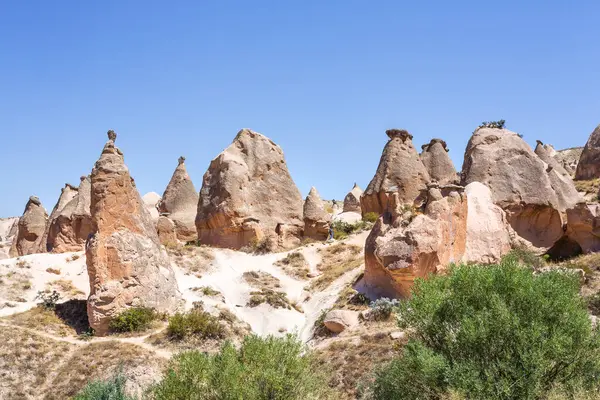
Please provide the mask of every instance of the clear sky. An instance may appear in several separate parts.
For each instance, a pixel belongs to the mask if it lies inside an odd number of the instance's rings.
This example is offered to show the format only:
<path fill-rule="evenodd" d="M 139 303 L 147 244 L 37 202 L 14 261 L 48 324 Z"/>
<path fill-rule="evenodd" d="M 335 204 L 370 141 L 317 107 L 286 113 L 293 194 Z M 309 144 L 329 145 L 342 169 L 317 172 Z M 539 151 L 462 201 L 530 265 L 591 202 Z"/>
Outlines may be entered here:
<path fill-rule="evenodd" d="M 600 119 L 600 1 L 586 1 L 274 1 L 18 1 L 0 0 L 0 183 L 0 216 L 20 215 L 30 194 L 38 195 L 50 213 L 65 182 L 77 184 L 80 176 L 89 173 L 105 142 L 108 128 L 118 132 L 118 144 L 141 193 L 164 190 L 181 154 L 187 157 L 188 170 L 198 190 L 211 159 L 228 146 L 240 128 L 247 127 L 269 136 L 283 148 L 291 174 L 304 196 L 314 184 L 324 198 L 342 199 L 355 181 L 364 188 L 375 173 L 388 128 L 408 128 L 417 147 L 437 136 L 447 141 L 457 169 L 461 167 L 464 149 L 472 131 L 483 120 L 507 119 L 507 127 L 520 133 L 532 145 L 536 138 L 560 148 L 583 145 Z"/>

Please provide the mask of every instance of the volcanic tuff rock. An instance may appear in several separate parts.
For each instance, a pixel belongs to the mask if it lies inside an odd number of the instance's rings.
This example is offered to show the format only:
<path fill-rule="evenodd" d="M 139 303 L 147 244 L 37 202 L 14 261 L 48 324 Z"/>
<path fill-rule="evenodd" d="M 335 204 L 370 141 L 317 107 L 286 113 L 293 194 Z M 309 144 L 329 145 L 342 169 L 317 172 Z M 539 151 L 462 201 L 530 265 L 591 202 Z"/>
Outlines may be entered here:
<path fill-rule="evenodd" d="M 544 148 L 550 156 L 552 156 L 568 173 L 572 177 L 574 176 L 577 166 L 583 150 L 583 147 L 577 147 L 569 148 L 561 150 L 555 150 L 553 146 L 549 144 L 544 144 Z"/>
<path fill-rule="evenodd" d="M 588 180 L 600 178 L 600 125 L 598 125 L 589 138 L 583 150 L 578 164 L 576 169 L 575 180 Z"/>
<path fill-rule="evenodd" d="M 361 198 L 361 207 L 363 215 L 369 212 L 384 213 L 388 208 L 390 198 L 393 193 L 398 193 L 398 201 L 405 204 L 418 204 L 422 203 L 427 184 L 431 179 L 417 152 L 412 143 L 412 136 L 405 130 L 392 129 L 385 132 L 389 138 L 382 155 L 376 173 Z"/>
<path fill-rule="evenodd" d="M 327 313 L 324 318 L 323 323 L 327 329 L 334 333 L 340 333 L 346 329 L 351 328 L 358 325 L 359 321 L 358 316 L 358 312 L 350 310 L 343 310 L 340 309 L 336 310 L 332 310 Z"/>
<path fill-rule="evenodd" d="M 62 253 L 82 250 L 88 237 L 92 232 L 92 226 L 90 209 L 91 199 L 91 182 L 90 178 L 86 176 L 81 176 L 79 188 L 74 192 L 75 196 L 55 214 L 51 218 L 48 222 L 48 234 L 46 244 L 46 250 L 55 253 Z"/>
<path fill-rule="evenodd" d="M 180 296 L 168 256 L 161 246 L 154 226 L 129 173 L 128 169 L 124 163 L 123 154 L 114 144 L 116 137 L 115 131 L 108 131 L 109 138 L 91 174 L 91 213 L 94 232 L 87 245 L 86 252 L 91 291 L 88 301 L 88 314 L 90 325 L 98 335 L 106 335 L 111 318 L 130 307 L 141 306 L 154 308 L 159 312 L 171 312 L 179 308 Z"/>
<path fill-rule="evenodd" d="M 398 192 L 390 196 L 389 210 L 380 217 L 366 240 L 365 249 L 365 270 L 363 281 L 365 288 L 371 295 L 391 297 L 405 297 L 409 295 L 413 283 L 416 278 L 422 278 L 445 269 L 449 263 L 460 261 L 465 253 L 467 230 L 467 199 L 459 186 L 447 188 L 431 185 L 428 191 L 427 203 L 422 213 L 407 210 Z M 442 196 L 442 191 L 447 192 L 447 196 Z"/>
<path fill-rule="evenodd" d="M 274 142 L 259 133 L 243 128 L 235 138 L 232 144 L 213 160 L 204 176 L 197 212 L 196 225 L 200 242 L 204 244 L 238 249 L 266 236 L 276 239 L 277 244 L 281 246 L 298 243 L 303 231 L 303 209 L 301 196 L 288 171 L 283 152 Z"/>
<path fill-rule="evenodd" d="M 549 177 L 551 185 L 557 196 L 559 208 L 562 211 L 573 207 L 582 199 L 576 188 L 570 175 L 555 158 L 550 155 L 544 146 L 542 142 L 538 140 L 536 145 L 535 152 L 547 165 L 546 171 Z"/>
<path fill-rule="evenodd" d="M 581 202 L 571 209 L 567 210 L 567 217 L 568 221 L 567 228 L 567 236 L 576 242 L 580 247 L 582 252 L 587 253 L 600 251 L 600 204 L 588 204 Z"/>
<path fill-rule="evenodd" d="M 568 201 L 558 196 L 546 171 L 547 166 L 517 134 L 506 129 L 480 128 L 475 131 L 467 146 L 463 163 L 462 182 L 465 186 L 473 182 L 481 182 L 491 189 L 493 201 L 506 212 L 509 223 L 519 236 L 538 248 L 550 248 L 563 234 L 563 218 L 561 213 L 565 212 Z"/>
<path fill-rule="evenodd" d="M 160 203 L 161 198 L 159 194 L 155 192 L 148 192 L 141 198 L 146 208 L 149 213 L 154 224 L 158 224 L 157 223 L 159 217 L 159 213 L 157 208 L 159 201 Z"/>
<path fill-rule="evenodd" d="M 199 196 L 187 172 L 184 161 L 185 157 L 180 157 L 178 161 L 178 165 L 175 170 L 170 181 L 163 194 L 162 199 L 158 204 L 158 211 L 167 216 L 174 222 L 176 235 L 181 241 L 191 241 L 197 239 L 195 220 L 198 204 Z"/>
<path fill-rule="evenodd" d="M 175 224 L 172 220 L 165 216 L 159 216 L 156 226 L 159 239 L 160 243 L 167 246 L 174 245 L 178 243 L 178 239 L 176 233 L 176 229 Z"/>
<path fill-rule="evenodd" d="M 304 210 L 304 236 L 317 240 L 326 240 L 328 236 L 329 228 L 331 221 L 331 215 L 325 211 L 324 204 L 319 195 L 315 187 L 312 187 L 304 203 L 303 212 Z"/>
<path fill-rule="evenodd" d="M 44 253 L 50 251 L 47 244 L 50 227 L 52 223 L 57 217 L 65 206 L 77 195 L 78 188 L 68 183 L 61 189 L 61 193 L 58 200 L 49 216 L 42 239 L 40 241 L 40 248 L 36 251 L 39 253 Z"/>
<path fill-rule="evenodd" d="M 0 260 L 4 259 L 9 258 L 9 254 L 10 250 L 13 240 L 17 233 L 18 229 L 18 225 L 19 217 L 11 217 L 9 218 L 0 218 Z"/>
<path fill-rule="evenodd" d="M 354 212 L 361 213 L 360 198 L 364 191 L 355 183 L 351 191 L 346 195 L 344 199 L 343 212 Z"/>
<path fill-rule="evenodd" d="M 23 214 L 18 223 L 18 232 L 14 239 L 9 253 L 11 257 L 23 256 L 39 252 L 41 242 L 45 229 L 48 218 L 48 214 L 37 197 L 31 196 L 27 203 Z"/>
<path fill-rule="evenodd" d="M 448 154 L 448 149 L 445 141 L 438 139 L 432 139 L 430 143 L 422 146 L 423 151 L 420 156 L 423 163 L 428 172 L 431 179 L 434 180 L 443 185 L 452 183 L 456 183 L 459 179 L 455 168 Z"/>

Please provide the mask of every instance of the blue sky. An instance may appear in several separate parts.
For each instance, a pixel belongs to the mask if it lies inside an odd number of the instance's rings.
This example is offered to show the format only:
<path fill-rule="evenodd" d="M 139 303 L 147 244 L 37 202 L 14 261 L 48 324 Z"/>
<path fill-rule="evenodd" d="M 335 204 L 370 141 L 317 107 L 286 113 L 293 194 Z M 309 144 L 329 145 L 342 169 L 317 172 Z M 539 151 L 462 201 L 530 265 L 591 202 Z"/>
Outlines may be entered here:
<path fill-rule="evenodd" d="M 181 154 L 186 156 L 189 172 L 198 190 L 209 162 L 229 144 L 240 128 L 249 127 L 270 137 L 284 149 L 291 174 L 304 196 L 314 184 L 325 198 L 342 198 L 356 180 L 364 188 L 375 173 L 388 128 L 408 128 L 417 147 L 436 136 L 446 140 L 457 169 L 461 167 L 464 149 L 473 129 L 483 120 L 507 119 L 507 127 L 521 133 L 531 145 L 537 138 L 558 148 L 582 145 L 600 120 L 600 36 L 598 25 L 599 1 L 411 1 L 104 1 L 0 1 L 0 63 L 1 179 L 0 216 L 20 215 L 29 196 L 36 193 L 50 212 L 65 182 L 78 183 L 79 176 L 89 173 L 103 146 L 108 128 L 119 132 L 118 144 L 141 193 L 164 190 Z"/>

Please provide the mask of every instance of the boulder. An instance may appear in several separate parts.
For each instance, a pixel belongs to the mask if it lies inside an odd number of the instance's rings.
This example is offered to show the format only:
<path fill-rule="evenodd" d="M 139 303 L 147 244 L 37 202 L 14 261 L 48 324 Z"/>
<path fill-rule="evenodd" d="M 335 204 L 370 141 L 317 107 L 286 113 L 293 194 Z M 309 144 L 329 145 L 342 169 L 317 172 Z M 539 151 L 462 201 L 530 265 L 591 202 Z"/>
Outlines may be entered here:
<path fill-rule="evenodd" d="M 157 231 L 160 243 L 167 246 L 178 244 L 178 240 L 176 232 L 176 228 L 175 224 L 172 220 L 165 216 L 159 216 L 157 223 Z"/>
<path fill-rule="evenodd" d="M 18 230 L 9 252 L 10 257 L 15 257 L 38 253 L 40 249 L 40 244 L 42 240 L 48 218 L 48 215 L 37 196 L 31 196 L 27 203 L 23 214 L 20 218 L 18 224 Z"/>
<path fill-rule="evenodd" d="M 79 251 L 83 250 L 86 241 L 92 232 L 92 226 L 90 209 L 91 199 L 91 179 L 85 175 L 80 178 L 80 184 L 75 192 L 75 196 L 55 214 L 51 218 L 48 222 L 48 234 L 46 242 L 46 251 L 54 253 L 59 253 Z"/>
<path fill-rule="evenodd" d="M 422 146 L 422 152 L 420 156 L 423 163 L 431 179 L 436 181 L 441 185 L 458 183 L 459 179 L 455 168 L 448 154 L 448 150 L 446 142 L 440 139 L 434 138 L 429 143 Z"/>
<path fill-rule="evenodd" d="M 482 263 L 493 263 L 497 262 L 507 253 L 511 250 L 511 236 L 510 227 L 507 220 L 505 212 L 498 206 L 493 203 L 491 190 L 485 185 L 479 182 L 473 182 L 466 186 L 465 191 L 467 199 L 468 210 L 467 217 L 467 232 L 465 252 L 462 259 L 463 262 Z"/>
<path fill-rule="evenodd" d="M 161 200 L 158 204 L 158 210 L 160 214 L 168 216 L 175 223 L 175 231 L 179 240 L 186 241 L 192 241 L 197 239 L 197 235 L 195 221 L 199 197 L 197 192 L 186 169 L 184 157 L 180 157 L 176 168 L 169 183 L 166 188 Z"/>
<path fill-rule="evenodd" d="M 150 307 L 159 312 L 172 312 L 179 308 L 180 296 L 168 255 L 165 250 L 161 248 L 155 228 L 125 164 L 123 154 L 115 145 L 116 135 L 113 131 L 108 131 L 109 138 L 91 174 L 91 211 L 93 234 L 88 241 L 86 251 L 86 260 L 91 289 L 87 305 L 89 322 L 96 334 L 102 336 L 108 332 L 111 319 L 131 307 Z"/>
<path fill-rule="evenodd" d="M 280 248 L 299 244 L 303 230 L 303 208 L 301 194 L 290 176 L 281 148 L 268 138 L 259 133 L 243 128 L 235 138 L 232 144 L 213 160 L 204 176 L 197 212 L 196 225 L 200 243 L 220 247 L 238 249 L 269 236 Z"/>
<path fill-rule="evenodd" d="M 392 129 L 385 132 L 389 138 L 382 155 L 375 175 L 367 187 L 361 198 L 361 209 L 363 215 L 369 212 L 381 214 L 388 209 L 390 198 L 393 193 L 398 193 L 398 200 L 405 204 L 422 204 L 427 184 L 430 180 L 429 175 L 417 152 L 412 143 L 412 135 L 405 130 Z"/>
<path fill-rule="evenodd" d="M 550 180 L 551 185 L 557 196 L 559 209 L 562 211 L 573 207 L 582 199 L 576 188 L 570 175 L 554 157 L 552 157 L 541 141 L 537 140 L 537 144 L 534 152 L 538 155 L 539 158 L 547 164 L 546 171 Z"/>
<path fill-rule="evenodd" d="M 582 253 L 596 252 L 600 251 L 600 204 L 596 204 L 583 203 L 578 204 L 571 209 L 567 210 L 567 236 L 579 245 Z"/>
<path fill-rule="evenodd" d="M 589 138 L 581 154 L 575 173 L 575 180 L 590 180 L 600 178 L 600 125 L 598 125 Z"/>
<path fill-rule="evenodd" d="M 390 197 L 390 210 L 379 218 L 368 237 L 365 246 L 365 271 L 362 284 L 371 297 L 385 297 L 396 298 L 409 296 L 414 280 L 445 270 L 449 263 L 461 261 L 465 253 L 467 234 L 467 217 L 468 209 L 467 200 L 461 187 L 453 186 L 448 189 L 434 185 L 430 185 L 425 205 L 422 212 L 407 211 L 397 192 Z M 442 192 L 448 193 L 445 197 Z"/>
<path fill-rule="evenodd" d="M 311 238 L 317 240 L 325 240 L 328 238 L 329 228 L 331 221 L 331 215 L 325 211 L 324 204 L 319 195 L 315 187 L 312 187 L 304 203 L 303 211 L 304 213 L 304 237 Z"/>
<path fill-rule="evenodd" d="M 332 310 L 327 313 L 324 318 L 323 323 L 328 330 L 334 333 L 340 333 L 347 329 L 358 325 L 358 312 L 349 310 Z"/>
<path fill-rule="evenodd" d="M 462 182 L 465 186 L 473 182 L 481 182 L 491 189 L 493 202 L 506 212 L 508 221 L 517 234 L 535 247 L 548 249 L 563 236 L 563 214 L 566 210 L 566 202 L 558 196 L 546 171 L 548 165 L 535 154 L 523 139 L 515 133 L 505 129 L 489 128 L 479 128 L 474 133 L 467 146 L 463 163 Z"/>
<path fill-rule="evenodd" d="M 159 194 L 155 192 L 148 192 L 141 198 L 144 204 L 151 217 L 151 219 L 156 226 L 159 217 L 158 206 L 159 201 L 160 203 L 161 198 Z"/>
<path fill-rule="evenodd" d="M 343 206 L 343 212 L 352 212 L 361 213 L 360 199 L 364 191 L 355 183 L 351 191 L 345 196 Z"/>

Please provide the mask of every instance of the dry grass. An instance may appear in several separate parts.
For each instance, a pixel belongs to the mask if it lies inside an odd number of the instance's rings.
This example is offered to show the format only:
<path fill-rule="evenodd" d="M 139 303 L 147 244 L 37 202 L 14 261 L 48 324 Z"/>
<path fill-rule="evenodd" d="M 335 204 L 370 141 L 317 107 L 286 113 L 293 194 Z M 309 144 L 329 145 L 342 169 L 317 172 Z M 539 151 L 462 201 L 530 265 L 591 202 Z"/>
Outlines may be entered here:
<path fill-rule="evenodd" d="M 71 257 L 67 258 L 66 262 L 72 262 L 77 260 L 81 257 L 80 256 L 79 254 L 73 254 Z"/>
<path fill-rule="evenodd" d="M 209 247 L 204 246 L 184 245 L 177 245 L 173 246 L 166 246 L 169 255 L 176 265 L 190 275 L 194 275 L 200 278 L 202 274 L 208 271 L 214 258 L 213 250 Z"/>
<path fill-rule="evenodd" d="M 0 298 L 6 300 L 20 302 L 23 298 L 23 292 L 32 288 L 31 280 L 32 276 L 30 271 L 20 269 L 18 270 L 12 270 L 7 272 L 6 274 L 0 275 Z"/>
<path fill-rule="evenodd" d="M 583 181 L 574 181 L 575 186 L 578 192 L 583 192 L 586 194 L 593 193 L 593 194 L 597 194 L 600 187 L 600 179 L 595 179 Z"/>
<path fill-rule="evenodd" d="M 572 269 L 580 269 L 584 271 L 586 276 L 586 281 L 582 288 L 582 294 L 585 296 L 593 295 L 600 292 L 600 253 L 593 253 L 579 256 L 555 264 L 554 266 Z"/>
<path fill-rule="evenodd" d="M 248 284 L 254 288 L 261 290 L 273 290 L 277 289 L 281 287 L 279 279 L 276 278 L 270 274 L 262 271 L 248 271 L 243 273 L 242 277 Z"/>
<path fill-rule="evenodd" d="M 351 287 L 353 286 L 349 284 L 340 294 L 333 307 L 335 309 L 347 309 L 357 311 L 362 311 L 368 309 L 369 303 L 369 299 Z"/>
<path fill-rule="evenodd" d="M 57 268 L 54 268 L 50 267 L 46 269 L 46 272 L 57 275 L 59 275 L 61 274 L 61 270 Z"/>
<path fill-rule="evenodd" d="M 305 258 L 303 254 L 298 252 L 292 252 L 285 257 L 275 262 L 274 265 L 281 267 L 286 273 L 292 276 L 296 277 L 300 279 L 308 279 L 309 269 L 308 263 Z"/>
<path fill-rule="evenodd" d="M 329 385 L 338 391 L 341 399 L 356 399 L 356 387 L 362 381 L 368 379 L 374 367 L 383 364 L 399 354 L 403 342 L 392 340 L 387 331 L 371 334 L 364 334 L 358 340 L 338 339 L 333 341 L 326 347 L 317 351 L 317 356 L 322 366 L 331 370 L 333 374 Z"/>
<path fill-rule="evenodd" d="M 251 296 L 246 306 L 255 307 L 261 304 L 266 303 L 275 308 L 284 308 L 288 309 L 292 308 L 292 306 L 289 301 L 285 293 L 272 290 L 268 289 L 261 289 L 263 290 L 250 292 Z M 298 310 L 297 306 L 293 308 L 296 308 Z"/>
<path fill-rule="evenodd" d="M 49 281 L 46 285 L 46 290 L 55 290 L 60 293 L 73 297 L 84 295 L 85 293 L 74 286 L 73 282 L 71 280 L 63 279 Z"/>
<path fill-rule="evenodd" d="M 321 262 L 317 267 L 322 274 L 310 284 L 309 290 L 323 290 L 331 284 L 335 280 L 340 277 L 345 273 L 359 267 L 363 262 L 362 248 L 355 245 L 349 245 L 342 242 L 320 249 L 319 252 L 322 257 Z"/>

